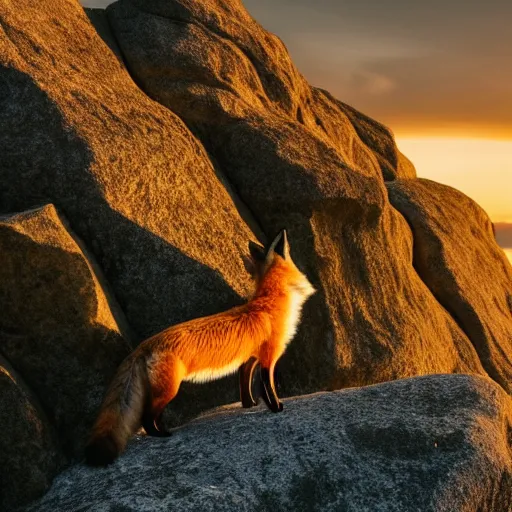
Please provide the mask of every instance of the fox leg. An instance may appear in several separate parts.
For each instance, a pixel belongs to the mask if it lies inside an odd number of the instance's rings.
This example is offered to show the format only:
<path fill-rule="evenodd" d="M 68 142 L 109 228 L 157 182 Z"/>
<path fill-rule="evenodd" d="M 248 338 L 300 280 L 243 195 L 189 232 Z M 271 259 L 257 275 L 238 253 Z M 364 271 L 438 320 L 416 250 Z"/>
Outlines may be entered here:
<path fill-rule="evenodd" d="M 261 377 L 263 388 L 262 396 L 269 409 L 273 412 L 280 412 L 283 410 L 283 406 L 278 397 L 275 389 L 274 380 L 274 367 L 268 368 L 264 368 L 262 365 L 261 370 Z"/>
<path fill-rule="evenodd" d="M 260 360 L 261 362 L 261 369 L 260 369 L 262 388 L 262 396 L 269 409 L 273 412 L 280 412 L 283 410 L 283 406 L 278 397 L 275 389 L 274 374 L 275 365 L 281 354 L 276 354 L 276 350 L 271 350 L 271 346 L 267 343 L 262 348 Z"/>
<path fill-rule="evenodd" d="M 148 403 L 142 419 L 142 424 L 147 434 L 156 437 L 164 437 L 172 435 L 165 428 L 162 423 L 162 413 L 166 406 L 177 394 L 184 374 L 183 364 L 173 356 L 162 359 L 156 363 L 152 371 L 151 386 L 151 399 Z"/>
<path fill-rule="evenodd" d="M 243 408 L 249 408 L 257 405 L 257 402 L 254 398 L 252 392 L 252 385 L 254 372 L 258 364 L 258 360 L 256 357 L 252 357 L 240 367 L 239 372 L 239 383 L 241 403 Z"/>

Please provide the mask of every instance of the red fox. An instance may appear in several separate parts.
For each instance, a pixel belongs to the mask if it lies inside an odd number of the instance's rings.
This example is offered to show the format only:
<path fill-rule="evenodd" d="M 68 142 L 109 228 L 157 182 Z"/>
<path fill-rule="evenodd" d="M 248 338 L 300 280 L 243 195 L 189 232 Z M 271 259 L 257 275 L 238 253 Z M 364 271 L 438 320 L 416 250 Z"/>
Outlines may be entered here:
<path fill-rule="evenodd" d="M 159 436 L 169 435 L 162 426 L 161 417 L 164 408 L 177 394 L 182 381 L 205 382 L 217 379 L 239 370 L 240 392 L 243 408 L 256 405 L 252 392 L 253 373 L 257 365 L 261 364 L 262 397 L 271 411 L 280 412 L 283 408 L 274 387 L 274 367 L 296 332 L 303 304 L 315 291 L 305 275 L 300 272 L 292 260 L 285 230 L 282 230 L 267 249 L 253 242 L 249 243 L 250 258 L 244 258 L 245 267 L 255 279 L 256 289 L 252 298 L 245 304 L 221 313 L 188 321 L 168 328 L 141 343 L 136 350 L 123 361 L 108 389 L 85 451 L 87 463 L 93 465 L 108 465 L 123 451 L 129 438 L 142 425 L 148 435 Z"/>

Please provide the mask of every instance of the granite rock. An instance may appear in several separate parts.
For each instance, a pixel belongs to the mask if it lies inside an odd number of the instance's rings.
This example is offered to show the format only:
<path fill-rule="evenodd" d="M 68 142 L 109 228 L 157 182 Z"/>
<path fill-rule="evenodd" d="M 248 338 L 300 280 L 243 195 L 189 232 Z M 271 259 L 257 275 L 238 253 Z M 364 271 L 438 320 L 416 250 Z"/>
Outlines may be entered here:
<path fill-rule="evenodd" d="M 78 465 L 60 474 L 48 495 L 26 510 L 44 512 L 56 510 L 117 510 L 142 512 L 159 510 L 277 512 L 283 511 L 410 512 L 506 512 L 512 504 L 512 459 L 510 450 L 512 409 L 511 399 L 498 385 L 486 378 L 462 375 L 437 375 L 409 379 L 361 388 L 312 395 L 285 400 L 283 414 L 273 414 L 261 408 L 247 413 L 237 408 L 226 408 L 209 414 L 175 431 L 172 437 L 162 440 L 136 438 L 122 457 L 107 469 L 94 469 Z"/>

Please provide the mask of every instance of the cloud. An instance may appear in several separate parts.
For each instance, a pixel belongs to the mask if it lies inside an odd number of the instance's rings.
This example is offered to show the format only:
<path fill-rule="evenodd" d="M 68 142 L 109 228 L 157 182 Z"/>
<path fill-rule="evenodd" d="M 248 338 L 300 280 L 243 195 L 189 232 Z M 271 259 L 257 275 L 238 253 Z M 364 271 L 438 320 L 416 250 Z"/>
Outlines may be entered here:
<path fill-rule="evenodd" d="M 396 83 L 388 77 L 382 74 L 365 71 L 360 71 L 353 74 L 350 81 L 351 86 L 362 92 L 363 94 L 371 96 L 380 96 L 385 95 L 396 89 Z"/>

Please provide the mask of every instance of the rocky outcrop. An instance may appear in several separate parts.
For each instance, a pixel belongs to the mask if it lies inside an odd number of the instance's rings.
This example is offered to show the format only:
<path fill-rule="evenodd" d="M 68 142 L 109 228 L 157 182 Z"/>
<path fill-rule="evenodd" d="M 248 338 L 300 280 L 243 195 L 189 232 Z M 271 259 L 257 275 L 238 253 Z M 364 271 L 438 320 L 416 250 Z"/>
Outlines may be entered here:
<path fill-rule="evenodd" d="M 0 355 L 0 426 L 1 430 L 0 443 L 1 462 L 0 467 L 0 510 L 12 510 L 17 506 L 28 503 L 41 496 L 49 487 L 54 477 L 63 466 L 64 460 L 55 431 L 43 411 L 35 394 L 30 390 L 8 362 Z"/>
<path fill-rule="evenodd" d="M 241 409 L 225 409 L 202 418 L 176 431 L 167 439 L 142 438 L 134 440 L 124 455 L 111 467 L 99 470 L 76 466 L 60 475 L 49 493 L 28 510 L 42 512 L 59 509 L 148 511 L 152 510 L 223 511 L 333 511 L 362 512 L 366 511 L 505 512 L 512 501 L 512 459 L 510 449 L 512 406 L 511 398 L 497 385 L 485 378 L 443 375 L 409 379 L 365 388 L 326 393 L 286 400 L 284 413 L 276 415 L 262 409 L 244 413 Z"/>
<path fill-rule="evenodd" d="M 158 83 L 169 73 L 159 55 L 185 73 L 200 68 L 211 74 L 216 54 L 225 56 L 224 74 L 231 73 L 230 102 L 216 101 L 223 88 L 206 88 L 204 102 L 187 103 L 187 94 L 177 95 L 188 107 L 159 98 L 180 114 L 206 145 L 216 165 L 215 171 L 205 151 L 176 115 L 143 95 L 109 47 L 119 54 L 103 15 L 89 15 L 110 46 L 104 44 L 78 5 L 55 1 L 50 9 L 42 9 L 26 0 L 14 10 L 3 5 L 3 84 L 9 116 L 2 116 L 1 144 L 5 157 L 0 164 L 1 180 L 8 185 L 0 193 L 0 208 L 7 212 L 50 201 L 66 214 L 75 230 L 96 257 L 131 325 L 142 338 L 173 323 L 220 310 L 241 301 L 251 287 L 240 257 L 252 235 L 234 204 L 247 206 L 242 215 L 257 230 L 251 211 L 268 236 L 284 225 L 290 233 L 293 256 L 320 291 L 306 306 L 303 326 L 279 368 L 281 394 L 300 394 L 322 389 L 366 384 L 431 372 L 484 372 L 471 343 L 418 277 L 411 264 L 412 237 L 406 222 L 388 203 L 381 166 L 384 158 L 399 176 L 404 163 L 385 128 L 332 99 L 327 93 L 310 88 L 294 67 L 281 43 L 251 20 L 239 4 L 150 2 L 145 13 L 141 4 L 124 2 L 110 8 L 109 18 L 128 66 L 140 86 L 146 84 L 129 52 L 142 52 Z M 234 380 L 199 390 L 187 385 L 170 409 L 168 421 L 176 425 L 203 408 L 237 399 Z M 202 74 L 178 79 L 171 73 L 165 84 L 193 83 L 202 88 Z M 145 54 L 145 42 L 158 33 L 163 49 Z M 310 98 L 311 110 L 303 109 L 303 123 L 289 116 Z M 26 26 L 22 12 L 30 6 L 38 23 Z M 265 104 L 253 108 L 256 78 Z M 362 142 L 356 131 L 367 133 L 368 145 Z M 317 109 L 321 124 L 310 121 Z M 183 52 L 182 65 L 176 52 Z"/>
<path fill-rule="evenodd" d="M 250 278 L 243 266 L 240 254 L 247 253 L 247 240 L 255 238 L 246 221 L 258 232 L 258 226 L 222 175 L 215 170 L 204 149 L 175 114 L 147 97 L 136 85 L 123 64 L 104 16 L 96 11 L 91 17 L 110 47 L 99 36 L 77 1 L 55 0 L 48 5 L 32 0 L 23 0 L 16 4 L 0 3 L 0 181 L 0 213 L 17 212 L 51 202 L 68 218 L 73 228 L 96 258 L 139 341 L 172 324 L 198 316 L 214 313 L 240 303 L 251 288 Z M 213 384 L 206 392 L 191 392 L 198 397 L 190 408 L 191 399 L 185 388 L 180 397 L 188 407 L 178 407 L 174 416 L 178 422 L 185 410 L 190 413 L 237 398 L 236 380 Z"/>
<path fill-rule="evenodd" d="M 138 337 L 146 337 L 176 322 L 217 311 L 235 304 L 250 290 L 250 281 L 240 258 L 252 234 L 240 216 L 203 148 L 177 116 L 147 97 L 136 85 L 116 56 L 98 35 L 77 1 L 57 0 L 48 5 L 32 0 L 23 0 L 15 4 L 0 3 L 0 60 L 2 111 L 0 118 L 0 212 L 20 211 L 47 203 L 55 204 L 68 218 L 76 232 L 95 255 Z"/>
<path fill-rule="evenodd" d="M 240 1 L 155 0 L 149 3 L 142 0 L 121 0 L 108 7 L 108 15 L 130 70 L 145 91 L 180 115 L 200 136 L 215 154 L 235 130 L 240 138 L 251 137 L 252 144 L 245 144 L 238 148 L 238 157 L 230 166 L 249 165 L 252 156 L 257 160 L 252 164 L 265 170 L 267 159 L 273 156 L 256 150 L 262 146 L 271 147 L 278 141 L 282 154 L 276 159 L 281 167 L 292 164 L 298 148 L 307 147 L 313 162 L 316 155 L 328 154 L 323 165 L 348 167 L 370 173 L 382 172 L 387 178 L 415 176 L 414 167 L 397 149 L 389 129 L 333 98 L 328 92 L 311 87 L 297 70 L 281 40 L 265 30 L 249 15 Z M 227 150 L 232 157 L 236 143 L 234 139 Z"/>
<path fill-rule="evenodd" d="M 413 262 L 418 273 L 437 299 L 456 321 L 472 342 L 487 373 L 510 393 L 512 388 L 512 267 L 496 242 L 489 217 L 473 200 L 453 188 L 423 179 L 396 181 L 388 184 L 390 202 L 404 215 L 412 228 L 414 240 L 414 253 Z"/>
<path fill-rule="evenodd" d="M 129 353 L 130 347 L 124 339 L 113 316 L 111 307 L 91 263 L 73 237 L 66 229 L 52 205 L 35 210 L 0 218 L 0 253 L 2 257 L 0 268 L 0 280 L 2 287 L 0 294 L 0 350 L 39 398 L 53 428 L 57 431 L 62 447 L 69 457 L 81 453 L 81 448 L 100 403 L 105 388 L 122 359 Z M 28 456 L 21 450 L 18 455 L 23 458 Z M 8 427 L 2 424 L 2 430 Z"/>
<path fill-rule="evenodd" d="M 281 41 L 258 25 L 238 2 L 176 0 L 144 2 L 137 0 L 120 0 L 107 8 L 110 23 L 131 73 L 148 94 L 180 115 L 203 143 L 268 234 L 272 234 L 278 227 L 286 226 L 290 235 L 293 255 L 320 292 L 306 304 L 303 326 L 280 365 L 282 391 L 287 394 L 299 394 L 320 389 L 369 384 L 395 378 L 433 372 L 484 372 L 471 343 L 418 277 L 411 263 L 412 237 L 405 220 L 389 206 L 383 179 L 414 176 L 413 168 L 400 155 L 389 131 L 321 90 L 310 87 L 296 69 Z"/>

